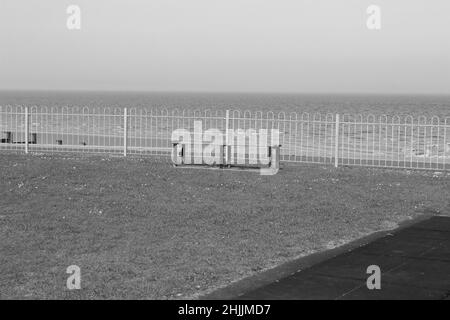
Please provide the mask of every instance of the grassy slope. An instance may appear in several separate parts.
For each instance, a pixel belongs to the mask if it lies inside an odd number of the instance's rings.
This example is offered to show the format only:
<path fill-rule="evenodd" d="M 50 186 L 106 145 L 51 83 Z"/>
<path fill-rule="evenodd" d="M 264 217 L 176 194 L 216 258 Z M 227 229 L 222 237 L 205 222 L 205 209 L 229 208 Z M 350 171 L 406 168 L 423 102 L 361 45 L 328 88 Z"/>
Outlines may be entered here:
<path fill-rule="evenodd" d="M 160 299 L 182 297 L 192 297 L 293 258 L 340 244 L 377 230 L 394 227 L 397 223 L 426 211 L 450 214 L 450 174 L 434 176 L 433 172 L 416 172 L 360 168 L 335 168 L 310 165 L 287 166 L 275 176 L 261 176 L 254 173 L 172 168 L 166 160 L 127 158 L 60 156 L 32 156 L 1 154 L 0 161 L 0 298 L 143 298 Z M 83 290 L 65 291 L 66 269 L 71 263 L 81 267 Z"/>

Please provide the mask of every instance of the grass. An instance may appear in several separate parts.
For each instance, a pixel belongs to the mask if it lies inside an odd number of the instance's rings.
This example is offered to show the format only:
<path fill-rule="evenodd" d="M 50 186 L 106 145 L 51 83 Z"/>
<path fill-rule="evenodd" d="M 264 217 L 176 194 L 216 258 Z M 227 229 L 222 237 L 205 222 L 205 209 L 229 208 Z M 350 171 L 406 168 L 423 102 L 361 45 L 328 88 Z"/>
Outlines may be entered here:
<path fill-rule="evenodd" d="M 0 298 L 104 299 L 115 298 L 156 299 L 193 298 L 234 281 L 300 256 L 334 247 L 376 231 L 395 227 L 398 223 L 425 213 L 450 214 L 450 174 L 362 168 L 335 168 L 316 165 L 286 165 L 276 176 L 263 176 L 253 173 L 173 168 L 165 159 L 118 158 L 105 156 L 37 155 L 1 154 L 0 161 Z M 66 290 L 66 267 L 74 264 L 81 267 L 82 290 Z"/>

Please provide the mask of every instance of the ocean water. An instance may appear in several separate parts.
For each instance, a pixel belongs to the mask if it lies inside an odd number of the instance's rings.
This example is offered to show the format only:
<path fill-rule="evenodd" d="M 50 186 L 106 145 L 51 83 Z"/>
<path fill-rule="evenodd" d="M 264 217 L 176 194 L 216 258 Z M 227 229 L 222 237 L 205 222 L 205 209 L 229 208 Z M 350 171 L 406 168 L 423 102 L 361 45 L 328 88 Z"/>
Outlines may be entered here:
<path fill-rule="evenodd" d="M 127 144 L 131 152 L 141 153 L 166 154 L 171 150 L 171 136 L 176 128 L 193 129 L 193 121 L 197 117 L 193 110 L 211 110 L 207 117 L 205 113 L 197 114 L 201 119 L 205 128 L 215 128 L 224 131 L 225 123 L 225 110 L 251 111 L 252 115 L 248 113 L 231 113 L 229 129 L 248 129 L 277 128 L 281 134 L 282 154 L 283 160 L 300 157 L 330 161 L 335 154 L 335 137 L 334 114 L 349 115 L 347 123 L 344 116 L 340 127 L 339 156 L 348 159 L 379 160 L 386 159 L 399 162 L 412 161 L 450 163 L 450 96 L 412 95 L 324 95 L 289 94 L 224 93 L 195 93 L 53 92 L 11 92 L 0 92 L 0 130 L 5 137 L 10 132 L 13 136 L 13 143 L 0 144 L 0 149 L 23 149 L 25 124 L 22 109 L 16 109 L 16 115 L 9 106 L 30 106 L 29 132 L 36 135 L 37 144 L 29 147 L 35 151 L 58 150 L 74 151 L 87 150 L 102 150 L 106 152 L 121 152 L 124 144 L 124 125 L 122 107 L 130 108 L 127 123 Z M 268 112 L 273 112 L 277 119 L 270 123 L 258 117 L 257 111 L 261 111 L 268 118 Z M 291 117 L 290 113 L 296 113 L 299 118 Z M 176 116 L 172 113 L 175 109 L 179 111 Z M 304 118 L 304 112 L 312 116 Z M 151 109 L 159 111 L 150 114 Z"/>
<path fill-rule="evenodd" d="M 84 92 L 6 91 L 0 91 L 0 106 L 11 105 L 19 105 L 66 106 L 113 107 L 134 107 L 180 109 L 194 110 L 217 109 L 225 110 L 230 109 L 260 111 L 310 113 L 329 113 L 375 115 L 405 116 L 410 115 L 415 117 L 422 116 L 438 116 L 442 118 L 450 117 L 450 95 L 445 96 L 433 95 L 345 95 L 291 94 L 239 93 L 171 93 L 121 92 Z"/>

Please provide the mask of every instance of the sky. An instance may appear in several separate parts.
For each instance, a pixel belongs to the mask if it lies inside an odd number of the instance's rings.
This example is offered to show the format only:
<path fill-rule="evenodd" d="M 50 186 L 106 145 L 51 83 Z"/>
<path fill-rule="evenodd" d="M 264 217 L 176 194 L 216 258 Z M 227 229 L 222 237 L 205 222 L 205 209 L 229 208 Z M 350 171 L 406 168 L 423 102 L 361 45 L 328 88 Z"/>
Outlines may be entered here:
<path fill-rule="evenodd" d="M 0 0 L 0 90 L 98 90 L 252 92 L 343 93 L 403 93 L 450 94 L 450 0 L 167 0 Z M 371 5 L 378 5 L 381 10 L 381 30 L 369 30 L 365 24 L 369 16 L 365 10 Z M 78 5 L 81 11 L 81 30 L 68 30 L 67 23 L 69 5 Z"/>

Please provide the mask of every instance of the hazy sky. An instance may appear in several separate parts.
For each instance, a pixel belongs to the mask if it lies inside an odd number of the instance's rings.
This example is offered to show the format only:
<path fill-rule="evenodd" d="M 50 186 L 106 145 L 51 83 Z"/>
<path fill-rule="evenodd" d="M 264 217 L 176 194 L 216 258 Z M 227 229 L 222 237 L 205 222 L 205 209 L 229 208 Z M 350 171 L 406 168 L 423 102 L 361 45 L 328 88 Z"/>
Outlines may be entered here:
<path fill-rule="evenodd" d="M 333 92 L 408 93 L 450 93 L 450 0 L 187 0 L 0 0 L 0 89 L 34 89 L 192 91 Z M 372 4 L 380 5 L 382 12 L 380 31 L 371 31 L 366 28 L 367 7 Z M 81 30 L 69 31 L 66 26 L 67 8 L 71 3 L 81 7 Z"/>

